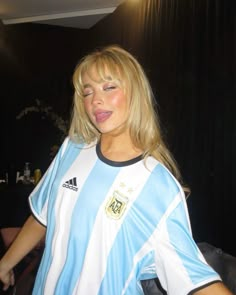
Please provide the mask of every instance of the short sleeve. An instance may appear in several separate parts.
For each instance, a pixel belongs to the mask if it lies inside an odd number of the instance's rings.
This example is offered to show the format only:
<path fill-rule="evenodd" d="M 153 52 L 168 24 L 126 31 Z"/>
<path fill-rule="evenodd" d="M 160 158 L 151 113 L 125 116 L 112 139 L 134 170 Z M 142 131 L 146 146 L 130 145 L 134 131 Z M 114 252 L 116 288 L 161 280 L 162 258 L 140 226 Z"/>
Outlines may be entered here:
<path fill-rule="evenodd" d="M 192 237 L 187 208 L 185 199 L 183 198 L 183 194 L 179 193 L 176 197 L 168 209 L 168 210 L 162 221 L 155 239 L 156 246 L 155 251 L 155 262 L 157 275 L 163 287 L 169 295 L 185 295 L 194 290 L 203 287 L 212 282 L 221 280 L 219 276 L 207 263 Z"/>
<path fill-rule="evenodd" d="M 64 141 L 54 159 L 45 173 L 38 184 L 32 192 L 29 197 L 29 203 L 32 213 L 36 218 L 39 222 L 46 226 L 47 224 L 47 219 L 46 219 L 48 207 L 48 201 L 52 190 L 52 186 L 55 185 L 57 173 L 66 150 L 68 145 L 69 140 L 68 136 Z"/>

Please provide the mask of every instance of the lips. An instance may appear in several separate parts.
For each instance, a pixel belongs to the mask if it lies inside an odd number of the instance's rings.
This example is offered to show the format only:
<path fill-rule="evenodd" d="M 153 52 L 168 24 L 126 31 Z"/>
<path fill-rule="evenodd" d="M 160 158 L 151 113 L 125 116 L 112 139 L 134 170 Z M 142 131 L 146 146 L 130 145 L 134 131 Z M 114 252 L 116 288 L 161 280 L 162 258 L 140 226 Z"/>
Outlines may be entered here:
<path fill-rule="evenodd" d="M 104 111 L 100 110 L 102 111 L 98 110 L 100 111 L 96 111 L 94 115 L 95 115 L 96 122 L 99 123 L 106 121 L 111 115 L 113 113 L 110 111 Z"/>

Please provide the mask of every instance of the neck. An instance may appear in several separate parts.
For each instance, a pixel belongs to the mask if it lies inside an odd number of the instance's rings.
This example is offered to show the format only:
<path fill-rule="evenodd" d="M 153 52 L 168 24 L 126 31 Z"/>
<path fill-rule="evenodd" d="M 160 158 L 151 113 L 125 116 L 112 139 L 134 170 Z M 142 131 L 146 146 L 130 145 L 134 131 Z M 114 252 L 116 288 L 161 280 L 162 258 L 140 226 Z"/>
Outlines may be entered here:
<path fill-rule="evenodd" d="M 127 137 L 127 134 L 123 134 L 118 136 L 110 136 L 103 134 L 101 137 L 101 151 L 104 156 L 105 157 L 110 160 L 115 161 L 126 161 L 134 158 L 142 154 L 142 151 L 134 146 L 131 139 L 129 135 Z"/>

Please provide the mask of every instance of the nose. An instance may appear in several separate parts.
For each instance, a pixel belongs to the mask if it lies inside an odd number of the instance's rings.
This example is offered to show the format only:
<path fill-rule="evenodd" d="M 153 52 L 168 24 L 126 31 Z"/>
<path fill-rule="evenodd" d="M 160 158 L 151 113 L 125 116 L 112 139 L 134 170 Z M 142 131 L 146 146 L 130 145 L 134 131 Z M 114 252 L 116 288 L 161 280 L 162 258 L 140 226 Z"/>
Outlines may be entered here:
<path fill-rule="evenodd" d="M 99 104 L 103 102 L 103 100 L 102 93 L 100 91 L 96 90 L 97 91 L 94 91 L 92 99 L 92 104 Z"/>

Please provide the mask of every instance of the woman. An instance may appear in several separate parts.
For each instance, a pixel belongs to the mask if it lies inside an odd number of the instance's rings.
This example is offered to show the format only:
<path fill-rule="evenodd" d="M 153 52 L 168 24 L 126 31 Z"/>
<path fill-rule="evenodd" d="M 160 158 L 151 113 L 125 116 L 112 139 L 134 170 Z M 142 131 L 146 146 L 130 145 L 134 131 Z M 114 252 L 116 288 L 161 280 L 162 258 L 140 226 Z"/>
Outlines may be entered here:
<path fill-rule="evenodd" d="M 109 46 L 99 51 L 95 51 L 83 58 L 75 70 L 73 78 L 75 90 L 73 115 L 69 134 L 48 170 L 29 198 L 32 214 L 13 244 L 0 263 L 0 277 L 6 288 L 15 281 L 11 270 L 22 257 L 46 234 L 46 242 L 44 254 L 38 271 L 33 294 L 92 294 L 132 294 L 144 294 L 139 280 L 157 277 L 168 294 L 227 295 L 232 294 L 222 283 L 217 273 L 207 264 L 192 237 L 184 191 L 180 184 L 180 175 L 173 159 L 162 139 L 152 92 L 145 74 L 136 59 L 126 51 L 117 46 Z"/>

